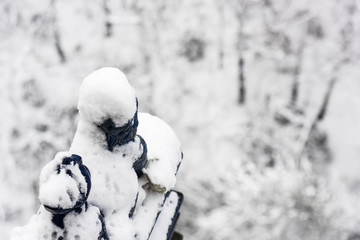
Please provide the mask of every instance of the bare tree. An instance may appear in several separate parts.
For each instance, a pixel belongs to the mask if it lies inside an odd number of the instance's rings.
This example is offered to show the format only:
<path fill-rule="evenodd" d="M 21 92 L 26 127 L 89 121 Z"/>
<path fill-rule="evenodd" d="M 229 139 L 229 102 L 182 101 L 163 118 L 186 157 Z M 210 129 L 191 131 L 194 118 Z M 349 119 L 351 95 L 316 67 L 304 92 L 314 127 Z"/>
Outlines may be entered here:
<path fill-rule="evenodd" d="M 238 55 L 238 67 L 237 65 L 238 71 L 239 93 L 238 102 L 240 105 L 244 105 L 246 101 L 246 78 L 244 72 L 244 64 L 245 66 L 244 54 L 246 41 L 246 37 L 244 33 L 244 26 L 247 12 L 248 12 L 251 3 L 246 0 L 229 0 L 228 2 L 233 9 L 238 23 L 238 32 L 236 42 L 236 47 Z"/>
<path fill-rule="evenodd" d="M 226 24 L 225 23 L 225 9 L 224 2 L 222 1 L 215 1 L 217 6 L 219 17 L 219 24 L 218 43 L 218 66 L 221 70 L 224 66 L 224 54 L 225 56 L 224 50 L 225 52 L 224 45 L 224 36 L 225 32 L 224 32 Z"/>
<path fill-rule="evenodd" d="M 246 96 L 245 80 L 244 65 L 244 60 L 242 56 L 240 56 L 238 63 L 238 70 L 239 88 L 239 98 L 238 100 L 240 105 L 244 105 L 245 104 Z"/>
<path fill-rule="evenodd" d="M 287 74 L 291 74 L 292 83 L 290 89 L 290 96 L 288 105 L 292 110 L 296 110 L 298 104 L 300 92 L 300 79 L 303 71 L 304 51 L 307 46 L 307 32 L 306 23 L 313 18 L 306 9 L 288 9 L 288 4 L 291 4 L 291 0 L 279 6 L 275 6 L 275 2 L 271 0 L 264 0 L 264 10 L 265 22 L 264 22 L 269 43 L 279 48 L 285 61 L 281 61 L 286 65 L 279 68 L 280 71 Z M 282 26 L 281 22 L 285 21 L 283 16 L 286 15 L 286 22 L 289 24 Z M 297 35 L 292 34 L 295 28 L 296 29 Z"/>
<path fill-rule="evenodd" d="M 58 55 L 61 63 L 65 63 L 67 59 L 66 60 L 66 56 L 64 50 L 62 46 L 60 33 L 59 32 L 57 29 L 54 29 L 54 38 L 55 48 Z"/>
<path fill-rule="evenodd" d="M 65 52 L 62 45 L 60 30 L 58 24 L 56 9 L 56 0 L 51 0 L 50 3 L 51 12 L 52 16 L 51 15 L 52 21 L 53 30 L 54 44 L 55 48 L 58 55 L 61 63 L 65 63 L 67 60 Z"/>
<path fill-rule="evenodd" d="M 163 25 L 166 23 L 164 16 L 167 10 L 170 3 L 165 0 L 158 0 L 150 2 L 145 0 L 137 0 L 132 3 L 131 7 L 133 11 L 140 19 L 139 24 L 139 35 L 141 36 L 142 42 L 140 46 L 143 57 L 143 71 L 145 75 L 149 78 L 149 92 L 148 101 L 149 105 L 148 108 L 149 112 L 155 114 L 154 101 L 157 80 L 156 73 L 154 67 L 159 65 L 159 64 L 163 63 L 161 45 L 161 33 Z"/>
<path fill-rule="evenodd" d="M 316 124 L 324 119 L 326 115 L 329 103 L 330 98 L 332 94 L 336 81 L 337 83 L 337 79 L 336 77 L 332 77 L 329 82 L 328 85 L 327 90 L 325 94 L 320 108 L 316 118 L 316 122 L 313 124 Z"/>
<path fill-rule="evenodd" d="M 299 92 L 300 78 L 302 71 L 303 58 L 303 54 L 305 46 L 305 35 L 303 35 L 301 42 L 295 54 L 296 54 L 296 62 L 293 71 L 293 81 L 291 86 L 290 105 L 289 103 L 290 108 L 295 109 L 298 101 L 299 96 Z"/>

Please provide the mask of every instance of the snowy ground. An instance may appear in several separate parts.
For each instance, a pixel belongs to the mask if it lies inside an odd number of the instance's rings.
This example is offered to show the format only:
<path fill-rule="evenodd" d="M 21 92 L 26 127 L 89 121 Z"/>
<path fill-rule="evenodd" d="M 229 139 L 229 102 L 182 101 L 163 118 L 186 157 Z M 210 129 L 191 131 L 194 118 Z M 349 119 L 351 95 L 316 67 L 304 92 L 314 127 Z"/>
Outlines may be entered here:
<path fill-rule="evenodd" d="M 185 0 L 172 3 L 165 1 L 131 1 L 121 0 L 89 1 L 36 1 L 5 0 L 0 3 L 0 94 L 1 108 L 0 133 L 0 190 L 0 239 L 7 239 L 13 227 L 27 223 L 38 207 L 38 179 L 41 168 L 61 150 L 68 150 L 75 132 L 78 115 L 76 107 L 80 83 L 87 74 L 102 66 L 115 66 L 123 70 L 136 91 L 140 110 L 158 115 L 173 127 L 183 145 L 184 161 L 179 172 L 177 189 L 185 194 L 185 199 L 178 228 L 188 239 L 357 239 L 359 235 L 360 159 L 359 123 L 360 119 L 359 71 L 360 43 L 360 18 L 358 2 L 353 0 L 339 1 L 219 1 Z M 239 104 L 238 58 L 243 57 L 246 94 L 244 105 Z M 337 80 L 331 92 L 324 119 L 312 127 L 333 78 Z M 291 90 L 294 85 L 298 86 L 298 95 L 295 104 L 291 105 Z"/>

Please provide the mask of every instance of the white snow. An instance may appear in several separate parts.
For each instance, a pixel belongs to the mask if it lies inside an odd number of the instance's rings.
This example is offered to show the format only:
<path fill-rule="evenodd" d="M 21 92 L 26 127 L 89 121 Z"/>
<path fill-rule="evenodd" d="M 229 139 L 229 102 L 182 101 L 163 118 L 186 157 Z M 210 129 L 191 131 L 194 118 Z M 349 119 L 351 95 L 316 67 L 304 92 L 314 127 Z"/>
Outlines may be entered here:
<path fill-rule="evenodd" d="M 42 204 L 51 207 L 55 208 L 60 207 L 64 209 L 70 208 L 74 207 L 76 203 L 79 199 L 81 193 L 86 194 L 87 190 L 87 184 L 79 169 L 78 165 L 74 165 L 72 164 L 60 167 L 60 174 L 57 173 L 57 167 L 61 164 L 64 157 L 70 157 L 69 153 L 65 152 L 61 152 L 56 155 L 54 160 L 51 161 L 42 169 L 40 177 L 39 199 Z M 72 177 L 66 174 L 66 170 L 70 170 L 74 176 Z"/>
<path fill-rule="evenodd" d="M 82 207 L 83 211 L 79 214 L 73 211 L 73 212 L 68 213 L 64 219 L 64 223 L 66 231 L 66 235 L 65 239 L 87 239 L 91 240 L 92 239 L 97 240 L 100 232 L 101 232 L 102 228 L 101 222 L 99 218 L 100 212 L 98 208 L 90 205 L 85 212 L 84 207 Z"/>
<path fill-rule="evenodd" d="M 154 190 L 144 191 L 141 187 L 147 183 L 142 180 L 138 181 L 137 177 L 132 167 L 133 162 L 141 155 L 143 150 L 141 146 L 139 137 L 123 146 L 116 146 L 111 153 L 107 148 L 107 144 L 105 140 L 105 135 L 97 125 L 110 117 L 118 128 L 126 123 L 133 117 L 136 110 L 135 93 L 122 72 L 114 68 L 103 68 L 94 72 L 84 79 L 80 89 L 79 104 L 80 118 L 77 131 L 69 152 L 75 153 L 83 157 L 84 164 L 90 169 L 92 177 L 92 190 L 89 197 L 88 202 L 99 207 L 103 211 L 110 236 L 115 239 L 132 239 L 136 232 L 138 239 L 145 239 L 150 231 L 156 217 L 159 207 L 159 203 L 163 203 L 163 194 L 150 193 Z M 149 162 L 145 173 L 153 186 L 157 186 L 167 191 L 174 187 L 176 182 L 176 171 L 181 158 L 180 143 L 172 129 L 163 121 L 149 114 L 139 113 L 139 121 L 138 134 L 144 138 L 147 144 Z M 135 203 L 135 198 L 139 191 L 137 206 L 133 222 L 128 217 L 128 213 Z M 143 234 L 144 238 L 140 238 Z"/>
<path fill-rule="evenodd" d="M 139 121 L 138 134 L 144 138 L 147 144 L 148 150 L 148 158 L 149 162 L 145 172 L 152 183 L 164 187 L 166 191 L 167 191 L 175 187 L 176 181 L 176 172 L 181 160 L 181 148 L 180 143 L 175 133 L 169 125 L 159 118 L 146 113 L 139 113 Z"/>
<path fill-rule="evenodd" d="M 169 226 L 173 223 L 171 222 L 176 220 L 174 219 L 175 215 L 175 212 L 179 202 L 179 198 L 177 194 L 178 193 L 172 192 L 171 191 L 168 197 L 165 201 L 162 208 L 161 207 L 161 212 L 156 222 L 156 225 L 151 232 L 151 235 L 149 236 L 149 240 L 155 240 L 166 239 L 168 234 Z"/>
<path fill-rule="evenodd" d="M 92 189 L 88 201 L 93 204 L 100 207 L 106 217 L 116 211 L 118 214 L 127 215 L 135 203 L 136 195 L 138 191 L 137 177 L 132 167 L 132 163 L 126 157 L 122 157 L 122 153 L 118 155 L 118 152 L 112 153 L 108 153 L 104 152 L 103 154 L 95 155 L 87 155 L 84 158 L 84 162 L 91 172 L 92 180 Z"/>
<path fill-rule="evenodd" d="M 52 214 L 46 210 L 45 209 L 44 207 L 40 207 L 40 208 L 37 213 L 30 220 L 28 224 L 22 227 L 18 227 L 13 229 L 11 237 L 12 240 L 23 240 L 21 239 L 36 240 L 50 238 L 53 231 L 56 231 L 61 232 L 61 229 L 53 225 L 51 221 L 52 218 Z"/>
<path fill-rule="evenodd" d="M 114 239 L 128 239 L 135 234 L 130 220 L 128 217 L 130 210 L 134 205 L 139 186 L 136 174 L 132 167 L 133 162 L 141 155 L 140 141 L 137 137 L 134 142 L 130 142 L 122 146 L 117 146 L 111 153 L 107 148 L 107 144 L 105 140 L 105 134 L 97 125 L 109 118 L 113 120 L 117 127 L 119 127 L 126 123 L 134 116 L 136 109 L 136 102 L 135 93 L 125 76 L 121 71 L 115 68 L 102 68 L 94 72 L 84 79 L 80 89 L 78 109 L 79 107 L 80 118 L 77 131 L 69 152 L 75 153 L 83 157 L 84 164 L 90 169 L 92 180 L 92 190 L 87 202 L 99 207 L 104 214 L 109 235 Z"/>
<path fill-rule="evenodd" d="M 78 107 L 81 119 L 94 123 L 100 123 L 108 118 L 112 118 L 115 122 L 116 125 L 121 126 L 133 117 L 136 109 L 135 94 L 126 77 L 119 69 L 110 67 L 104 67 L 92 73 L 84 79 L 80 89 Z"/>
<path fill-rule="evenodd" d="M 46 210 L 42 205 L 37 213 L 32 217 L 27 225 L 20 227 L 15 228 L 12 232 L 11 239 L 14 240 L 36 240 L 57 239 L 61 236 L 65 239 L 80 239 L 97 240 L 100 233 L 102 229 L 101 223 L 98 217 L 100 213 L 98 208 L 93 206 L 89 206 L 85 212 L 85 206 L 82 207 L 82 211 L 80 214 L 75 212 L 71 212 L 66 215 L 64 219 L 64 229 L 59 228 L 52 223 L 52 214 Z"/>
<path fill-rule="evenodd" d="M 359 158 L 359 86 L 360 14 L 358 1 L 351 0 L 287 1 L 250 1 L 244 8 L 243 1 L 208 1 L 204 0 L 162 1 L 128 1 L 108 0 L 110 13 L 104 13 L 104 1 L 86 0 L 75 1 L 27 0 L 6 0 L 0 2 L 0 51 L 1 75 L 0 100 L 1 104 L 0 137 L 0 239 L 8 239 L 10 230 L 15 226 L 24 225 L 38 208 L 38 179 L 41 169 L 57 152 L 69 149 L 78 121 L 76 101 L 81 80 L 90 72 L 102 66 L 117 66 L 126 73 L 139 98 L 140 110 L 154 114 L 169 123 L 179 135 L 186 158 L 180 169 L 177 186 L 187 197 L 178 226 L 186 239 L 230 239 L 238 235 L 243 239 L 293 239 L 326 240 L 354 238 L 359 231 Z M 329 80 L 334 77 L 338 78 L 321 131 L 326 135 L 331 161 L 321 163 L 317 171 L 312 170 L 324 159 L 316 157 L 310 161 L 303 157 L 305 168 L 298 171 L 295 167 L 307 128 L 318 108 Z M 297 124 L 282 127 L 274 119 L 274 113 L 287 108 L 295 76 L 294 68 L 299 63 L 299 100 L 296 107 L 303 111 L 303 115 L 289 115 Z M 245 105 L 238 105 L 238 65 L 239 49 L 244 58 L 247 96 Z M 183 50 L 192 50 L 187 44 L 192 38 L 203 44 L 204 56 L 197 61 L 189 62 Z M 54 33 L 59 33 L 59 43 L 66 56 L 66 62 L 60 62 L 55 46 Z M 104 36 L 106 20 L 112 21 L 113 36 Z M 344 69 L 335 72 L 336 63 L 343 60 Z M 273 159 L 274 167 L 266 167 L 269 157 Z M 100 138 L 93 152 L 105 142 Z M 91 124 L 82 122 L 83 129 L 91 128 Z M 305 46 L 299 57 L 301 41 Z M 138 18 L 138 24 L 126 20 Z M 244 38 L 239 40 L 241 27 Z M 30 89 L 28 82 L 35 83 Z M 89 144 L 82 138 L 83 145 Z"/>
<path fill-rule="evenodd" d="M 136 240 L 145 240 L 148 238 L 152 228 L 154 226 L 157 214 L 161 210 L 162 204 L 164 200 L 164 194 L 152 191 L 149 191 L 146 193 L 146 197 L 143 201 L 141 207 L 138 208 L 136 213 L 133 219 L 133 223 L 136 229 Z"/>

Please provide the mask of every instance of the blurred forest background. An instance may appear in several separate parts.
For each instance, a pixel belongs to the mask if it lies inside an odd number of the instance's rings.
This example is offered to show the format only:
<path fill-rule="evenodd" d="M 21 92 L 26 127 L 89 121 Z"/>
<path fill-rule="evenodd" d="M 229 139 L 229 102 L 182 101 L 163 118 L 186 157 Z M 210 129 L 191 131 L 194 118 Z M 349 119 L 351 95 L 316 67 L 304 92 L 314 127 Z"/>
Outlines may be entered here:
<path fill-rule="evenodd" d="M 296 239 L 360 240 L 360 38 L 360 2 L 356 0 L 180 0 L 176 1 L 156 0 L 1 0 L 0 5 L 0 96 L 1 108 L 0 133 L 0 239 L 8 239 L 12 227 L 26 224 L 38 208 L 38 176 L 43 165 L 53 159 L 56 152 L 68 149 L 75 132 L 78 118 L 77 101 L 79 86 L 85 76 L 101 66 L 115 66 L 125 72 L 139 99 L 140 110 L 159 116 L 173 127 L 183 145 L 184 161 L 179 172 L 177 189 L 186 194 L 178 229 L 189 240 L 241 239 L 274 240 Z"/>

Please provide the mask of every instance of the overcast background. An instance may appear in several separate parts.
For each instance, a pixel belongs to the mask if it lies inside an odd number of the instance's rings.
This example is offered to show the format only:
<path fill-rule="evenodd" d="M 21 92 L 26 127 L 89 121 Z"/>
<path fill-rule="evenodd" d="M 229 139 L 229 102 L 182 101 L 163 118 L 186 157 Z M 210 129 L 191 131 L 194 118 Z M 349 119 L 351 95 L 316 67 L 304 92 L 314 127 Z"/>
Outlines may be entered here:
<path fill-rule="evenodd" d="M 38 208 L 38 176 L 43 165 L 55 156 L 56 152 L 68 149 L 75 133 L 78 116 L 76 109 L 79 86 L 84 77 L 99 67 L 114 66 L 124 71 L 138 96 L 140 111 L 149 112 L 162 118 L 172 126 L 183 145 L 184 161 L 179 172 L 177 189 L 186 195 L 177 229 L 189 240 L 211 239 L 273 240 L 321 239 L 328 240 L 360 240 L 360 62 L 360 3 L 356 0 L 180 0 L 176 1 L 152 0 L 1 0 L 0 5 L 0 239 L 8 239 L 12 227 L 26 224 Z"/>

